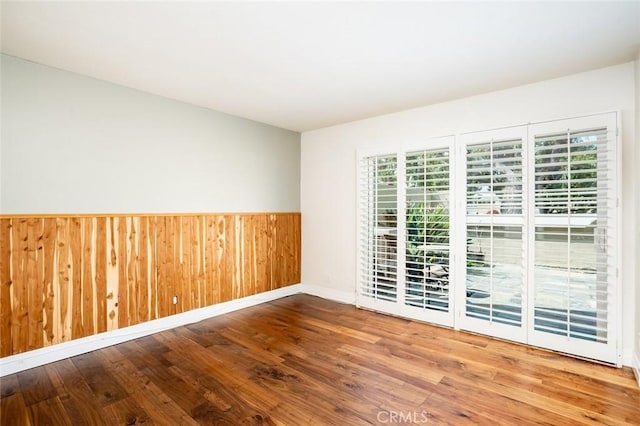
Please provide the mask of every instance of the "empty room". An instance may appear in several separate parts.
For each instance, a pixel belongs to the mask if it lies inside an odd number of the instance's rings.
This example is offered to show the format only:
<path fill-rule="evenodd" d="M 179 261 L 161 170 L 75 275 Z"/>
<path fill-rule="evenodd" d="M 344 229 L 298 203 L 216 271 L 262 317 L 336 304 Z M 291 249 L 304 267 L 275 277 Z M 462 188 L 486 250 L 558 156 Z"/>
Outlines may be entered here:
<path fill-rule="evenodd" d="M 640 2 L 433 2 L 1 1 L 0 6 L 0 425 L 303 425 L 468 424 L 638 425 L 640 414 Z"/>

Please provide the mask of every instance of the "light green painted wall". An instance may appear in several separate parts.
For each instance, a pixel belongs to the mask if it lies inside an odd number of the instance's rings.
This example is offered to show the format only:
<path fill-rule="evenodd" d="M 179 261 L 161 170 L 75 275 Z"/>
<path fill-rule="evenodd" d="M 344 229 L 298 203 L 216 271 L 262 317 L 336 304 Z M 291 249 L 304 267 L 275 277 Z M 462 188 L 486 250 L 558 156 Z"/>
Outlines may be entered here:
<path fill-rule="evenodd" d="M 300 211 L 300 134 L 295 132 L 206 109 L 8 56 L 2 55 L 1 71 L 2 91 L 0 170 L 0 211 L 5 214 L 32 213 L 254 212 L 259 211 Z"/>

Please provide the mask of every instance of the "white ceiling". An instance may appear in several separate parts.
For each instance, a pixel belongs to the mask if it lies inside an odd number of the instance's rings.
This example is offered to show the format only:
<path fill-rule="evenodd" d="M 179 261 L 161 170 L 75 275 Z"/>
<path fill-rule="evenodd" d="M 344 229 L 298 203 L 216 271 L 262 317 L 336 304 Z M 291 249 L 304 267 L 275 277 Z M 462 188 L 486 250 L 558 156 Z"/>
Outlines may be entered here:
<path fill-rule="evenodd" d="M 303 131 L 524 84 L 633 60 L 640 47 L 640 2 L 369 2 L 256 2 L 2 2 L 2 52 L 25 59 L 292 130 Z"/>

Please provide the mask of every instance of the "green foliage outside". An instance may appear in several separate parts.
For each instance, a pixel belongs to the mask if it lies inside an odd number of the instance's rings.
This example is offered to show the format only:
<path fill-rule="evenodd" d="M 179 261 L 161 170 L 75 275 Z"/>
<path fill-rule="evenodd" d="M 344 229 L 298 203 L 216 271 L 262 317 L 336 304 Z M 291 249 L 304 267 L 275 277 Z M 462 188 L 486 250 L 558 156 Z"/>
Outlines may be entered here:
<path fill-rule="evenodd" d="M 537 140 L 535 146 L 536 192 L 536 206 L 542 214 L 582 214 L 597 213 L 597 182 L 598 148 L 593 136 L 579 136 L 567 139 L 566 137 L 549 139 Z"/>

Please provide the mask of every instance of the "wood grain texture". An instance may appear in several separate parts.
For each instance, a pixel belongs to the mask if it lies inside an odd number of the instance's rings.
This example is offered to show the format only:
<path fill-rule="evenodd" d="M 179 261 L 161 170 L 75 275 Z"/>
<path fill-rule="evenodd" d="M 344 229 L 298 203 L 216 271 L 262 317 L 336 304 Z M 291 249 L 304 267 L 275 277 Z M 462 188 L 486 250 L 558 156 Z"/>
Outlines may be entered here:
<path fill-rule="evenodd" d="M 69 256 L 69 221 L 59 217 L 56 221 L 56 232 L 58 265 L 57 266 L 58 278 L 57 297 L 59 304 L 55 304 L 58 315 L 54 314 L 54 331 L 57 325 L 57 334 L 55 330 L 52 343 L 57 343 L 72 340 L 71 331 L 70 311 L 69 306 L 72 299 L 70 295 L 72 290 L 70 279 L 70 272 L 71 266 Z"/>
<path fill-rule="evenodd" d="M 4 357 L 120 328 L 293 284 L 300 282 L 300 213 L 266 213 L 262 214 L 155 215 L 33 216 L 0 218 L 0 356 Z M 58 410 L 58 403 L 50 406 L 42 406 L 42 410 Z M 172 304 L 173 295 L 178 297 L 178 304 Z"/>
<path fill-rule="evenodd" d="M 617 369 L 529 347 L 385 315 L 305 295 L 295 295 L 106 348 L 2 378 L 0 424 L 220 424 L 307 425 L 429 424 L 442 425 L 637 425 L 640 414 L 640 391 L 629 368 Z"/>
<path fill-rule="evenodd" d="M 73 339 L 84 337 L 82 326 L 82 310 L 83 306 L 82 281 L 83 272 L 82 251 L 82 218 L 72 218 L 70 222 L 70 232 L 71 264 L 70 275 L 71 273 L 71 303 L 70 307 L 71 317 L 71 335 Z M 87 266 L 88 263 L 85 258 L 84 266 Z"/>
<path fill-rule="evenodd" d="M 13 319 L 12 312 L 12 299 L 11 292 L 12 288 L 11 273 L 11 232 L 12 224 L 10 220 L 1 218 L 0 223 L 0 357 L 11 355 L 12 343 L 12 336 L 11 332 Z"/>
<path fill-rule="evenodd" d="M 13 266 L 11 272 L 12 291 L 10 303 L 12 304 L 12 322 L 10 332 L 12 336 L 12 349 L 11 353 L 23 352 L 27 350 L 28 320 L 27 293 L 28 283 L 27 260 L 28 240 L 26 219 L 18 219 L 13 227 L 11 254 Z"/>
<path fill-rule="evenodd" d="M 107 241 L 106 218 L 96 218 L 96 224 L 95 263 L 96 267 L 95 274 L 95 289 L 96 311 L 96 331 L 98 333 L 107 331 L 107 274 Z"/>

